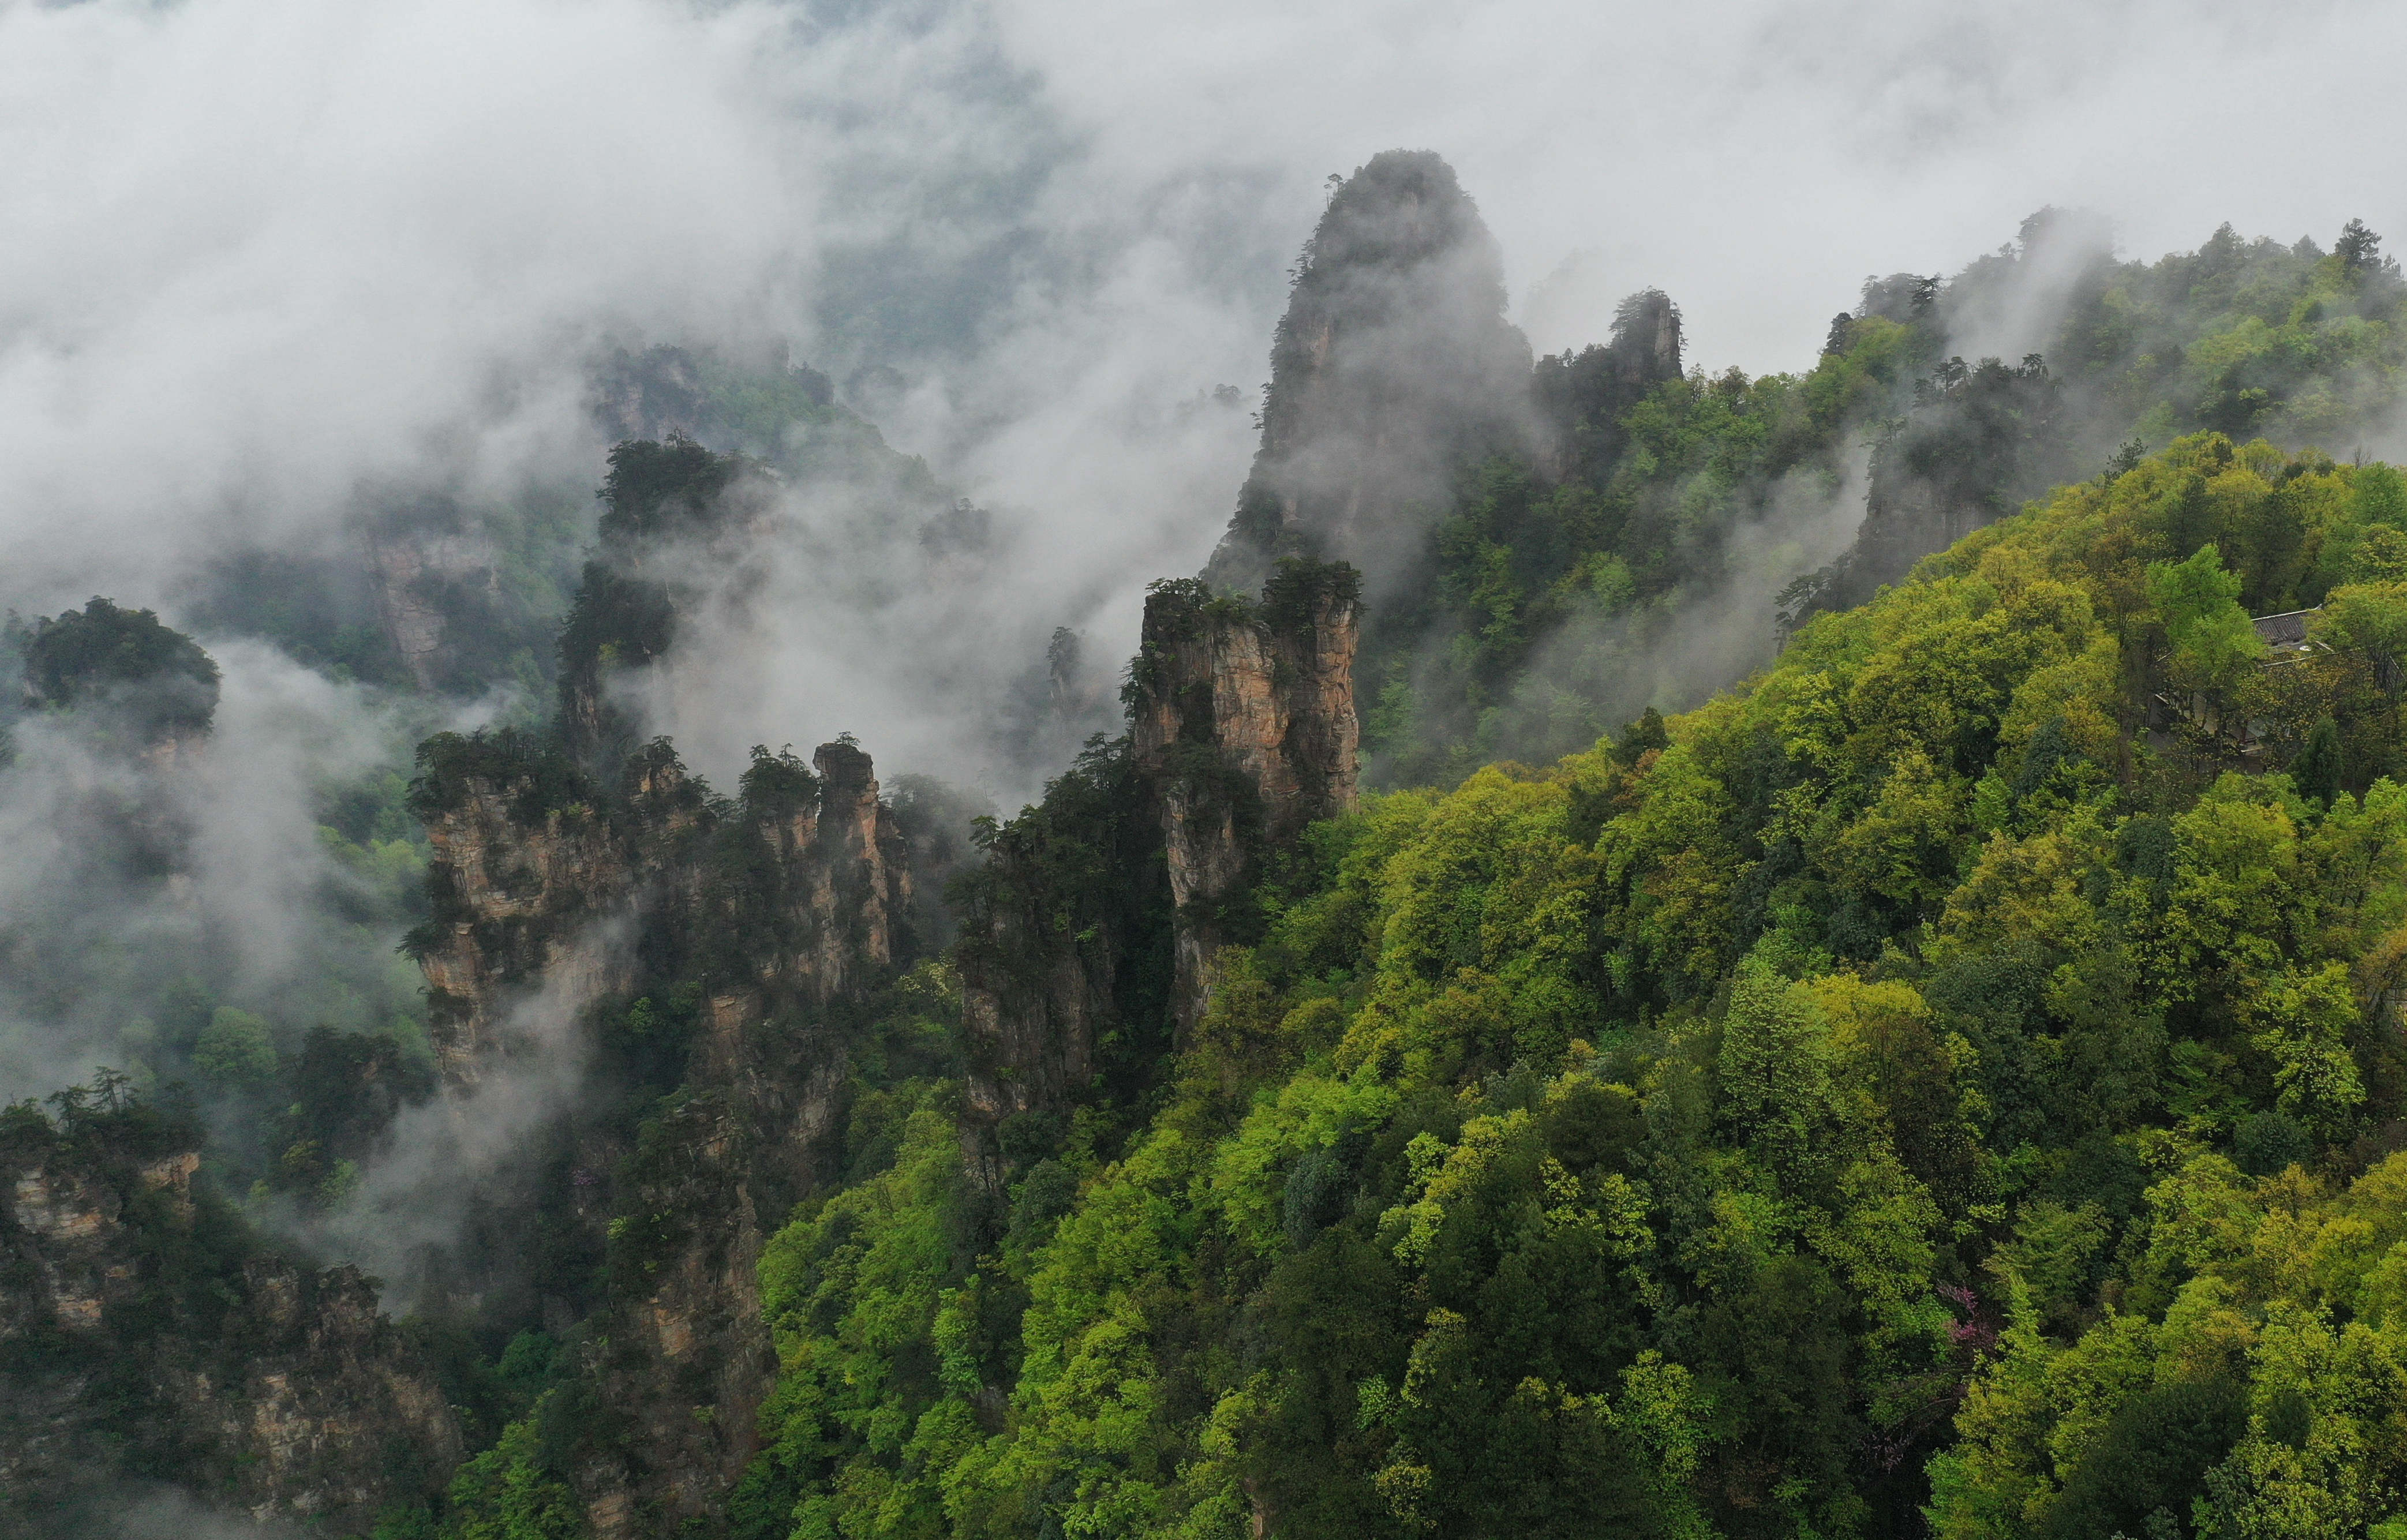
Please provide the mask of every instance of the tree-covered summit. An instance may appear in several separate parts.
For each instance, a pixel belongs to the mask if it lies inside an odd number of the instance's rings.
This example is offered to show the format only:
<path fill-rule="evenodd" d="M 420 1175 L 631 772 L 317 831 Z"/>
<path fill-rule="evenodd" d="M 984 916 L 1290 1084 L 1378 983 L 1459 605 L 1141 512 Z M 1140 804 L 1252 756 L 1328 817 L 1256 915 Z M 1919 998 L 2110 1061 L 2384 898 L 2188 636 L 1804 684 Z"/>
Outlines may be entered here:
<path fill-rule="evenodd" d="M 123 609 L 107 598 L 95 596 L 81 609 L 36 620 L 21 635 L 22 677 L 28 705 L 44 708 L 105 706 L 122 710 L 145 739 L 206 732 L 215 712 L 221 677 L 215 662 L 191 638 L 164 624 L 150 609 Z"/>

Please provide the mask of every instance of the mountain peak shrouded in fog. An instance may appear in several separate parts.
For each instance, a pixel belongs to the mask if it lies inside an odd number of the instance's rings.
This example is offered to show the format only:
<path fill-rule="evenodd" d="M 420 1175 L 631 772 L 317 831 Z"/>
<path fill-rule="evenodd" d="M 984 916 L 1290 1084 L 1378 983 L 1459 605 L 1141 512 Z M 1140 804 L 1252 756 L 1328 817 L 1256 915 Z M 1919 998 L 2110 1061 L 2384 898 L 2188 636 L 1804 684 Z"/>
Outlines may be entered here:
<path fill-rule="evenodd" d="M 1373 597 L 1401 576 L 1461 463 L 1526 438 L 1531 353 L 1523 335 L 1504 319 L 1505 292 L 1498 245 L 1446 162 L 1431 151 L 1388 150 L 1374 157 L 1336 187 L 1296 271 L 1289 307 L 1275 335 L 1258 454 L 1228 531 L 1204 575 L 1220 586 L 1252 590 L 1280 555 L 1345 560 L 1361 568 Z"/>
<path fill-rule="evenodd" d="M 164 624 L 151 610 L 124 608 L 96 595 L 80 610 L 36 620 L 21 638 L 25 705 L 38 708 L 106 708 L 145 743 L 207 732 L 220 697 L 220 672 L 214 661 L 193 640 Z"/>

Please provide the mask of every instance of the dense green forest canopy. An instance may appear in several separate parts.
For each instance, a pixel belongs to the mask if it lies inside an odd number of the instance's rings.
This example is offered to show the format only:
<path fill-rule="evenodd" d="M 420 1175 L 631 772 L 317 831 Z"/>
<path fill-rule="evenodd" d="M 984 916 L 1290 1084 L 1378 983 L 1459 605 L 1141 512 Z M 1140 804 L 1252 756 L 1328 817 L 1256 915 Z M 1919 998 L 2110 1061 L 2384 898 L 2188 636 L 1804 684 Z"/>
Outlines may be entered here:
<path fill-rule="evenodd" d="M 2327 253 L 2312 241 L 2245 240 L 2225 225 L 2197 250 L 2148 262 L 2118 259 L 2098 219 L 2044 208 L 2007 246 L 1947 278 L 1902 274 L 1867 280 L 1859 307 L 1833 319 L 1823 354 L 1809 371 L 1757 377 L 1683 366 L 1677 308 L 1653 291 L 1624 302 L 1608 343 L 1540 361 L 1532 379 L 1539 448 L 1466 464 L 1432 529 L 1417 582 L 1373 616 L 1365 648 L 1366 740 L 1374 777 L 1392 786 L 1450 781 L 1502 755 L 1545 761 L 1586 744 L 1649 705 L 1686 707 L 1769 660 L 1780 623 L 1864 602 L 1926 555 L 2047 492 L 2200 430 L 2348 454 L 2389 419 L 2407 350 L 2407 287 L 2374 233 L 2352 220 Z M 1868 516 L 1850 546 L 1844 533 L 1869 499 Z"/>
<path fill-rule="evenodd" d="M 955 1065 L 863 1051 L 842 1182 L 805 1201 L 762 1261 L 760 1282 L 783 1366 L 759 1460 L 725 1520 L 741 1536 L 1408 1534 L 2129 1536 L 2389 1534 L 2407 1466 L 2395 1423 L 2407 1388 L 2407 1067 L 2396 1019 L 2407 937 L 2407 817 L 2398 663 L 2407 624 L 2399 475 L 2204 433 L 2056 494 L 1960 543 L 1869 606 L 1808 622 L 1768 674 L 1688 716 L 1642 721 L 1550 766 L 1490 765 L 1451 791 L 1397 791 L 1321 826 L 1257 893 L 1260 942 L 1224 953 L 1205 1020 L 1148 1083 L 1119 1083 L 1074 1115 L 1006 1123 L 1002 1205 L 963 1174 Z M 461 1475 L 449 1524 L 463 1536 L 570 1533 L 575 1517 L 544 1460 L 574 1416 L 563 1388 Z M 942 1042 L 957 1005 L 935 969 L 873 1041 Z M 2319 602 L 2304 651 L 2267 655 L 2246 616 Z M 1062 782 L 1061 813 L 1113 795 L 1105 760 Z"/>

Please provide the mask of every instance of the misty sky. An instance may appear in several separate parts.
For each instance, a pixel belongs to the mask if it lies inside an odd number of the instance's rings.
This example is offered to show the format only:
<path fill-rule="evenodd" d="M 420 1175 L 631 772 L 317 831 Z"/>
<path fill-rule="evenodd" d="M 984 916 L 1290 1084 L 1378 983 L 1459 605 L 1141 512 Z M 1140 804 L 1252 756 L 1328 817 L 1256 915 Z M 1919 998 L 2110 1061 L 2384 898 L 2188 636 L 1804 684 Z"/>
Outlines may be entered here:
<path fill-rule="evenodd" d="M 2050 200 L 2107 210 L 2136 254 L 2191 245 L 2227 218 L 2250 234 L 2329 238 L 2347 217 L 2399 228 L 2407 142 L 2383 121 L 2407 12 L 2354 5 L 1600 5 L 949 3 L 682 6 L 631 0 L 396 0 L 367 7 L 267 0 L 0 4 L 0 551 L 10 604 L 47 607 L 103 587 L 151 599 L 231 525 L 296 546 L 322 537 L 348 487 L 434 465 L 459 482 L 588 456 L 565 365 L 604 333 L 663 339 L 784 337 L 838 368 L 887 363 L 916 387 L 886 414 L 890 433 L 985 500 L 1047 506 L 1064 535 L 1134 518 L 1147 534 L 1118 557 L 1189 568 L 1208 546 L 1243 467 L 1242 435 L 1163 467 L 1132 423 L 1203 386 L 1260 383 L 1286 266 L 1317 210 L 1323 178 L 1389 145 L 1435 148 L 1453 160 L 1502 239 L 1516 297 L 1541 349 L 1595 337 L 1620 293 L 1658 283 L 1685 306 L 1695 362 L 1800 368 L 1866 273 L 1956 268 Z"/>

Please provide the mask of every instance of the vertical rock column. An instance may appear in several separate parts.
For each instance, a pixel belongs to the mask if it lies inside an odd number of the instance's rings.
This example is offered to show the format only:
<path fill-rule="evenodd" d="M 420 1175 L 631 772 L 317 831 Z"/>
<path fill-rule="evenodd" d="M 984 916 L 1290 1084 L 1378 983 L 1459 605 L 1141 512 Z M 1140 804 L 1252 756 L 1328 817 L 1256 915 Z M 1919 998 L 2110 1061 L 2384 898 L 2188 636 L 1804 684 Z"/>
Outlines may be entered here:
<path fill-rule="evenodd" d="M 1209 962 L 1218 949 L 1250 934 L 1244 906 L 1264 854 L 1291 841 L 1308 822 L 1352 810 L 1357 797 L 1359 727 L 1352 679 L 1360 620 L 1359 580 L 1349 565 L 1292 561 L 1280 563 L 1258 605 L 1213 592 L 1196 579 L 1158 584 L 1147 598 L 1143 646 L 1133 676 L 1132 752 L 1158 805 L 1175 912 L 1175 1023 L 1182 1039 L 1204 1012 Z"/>

